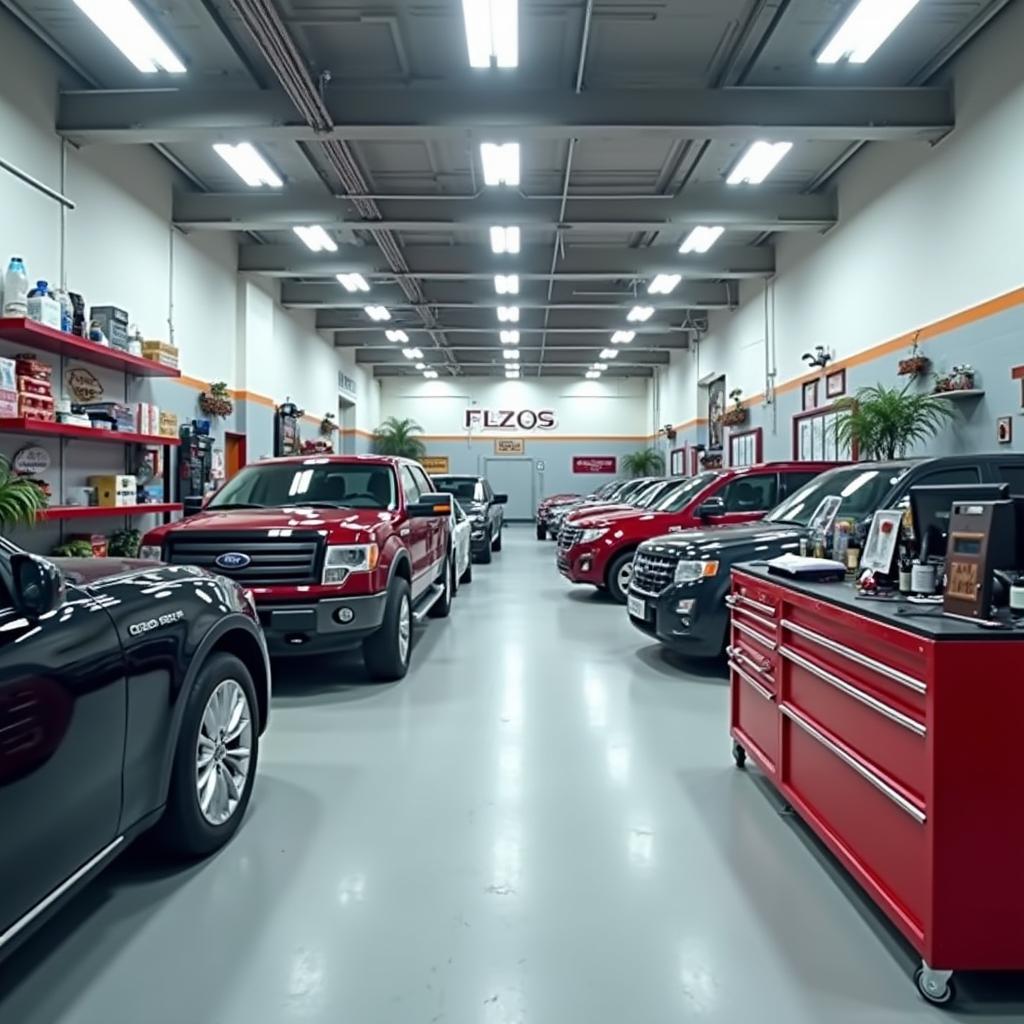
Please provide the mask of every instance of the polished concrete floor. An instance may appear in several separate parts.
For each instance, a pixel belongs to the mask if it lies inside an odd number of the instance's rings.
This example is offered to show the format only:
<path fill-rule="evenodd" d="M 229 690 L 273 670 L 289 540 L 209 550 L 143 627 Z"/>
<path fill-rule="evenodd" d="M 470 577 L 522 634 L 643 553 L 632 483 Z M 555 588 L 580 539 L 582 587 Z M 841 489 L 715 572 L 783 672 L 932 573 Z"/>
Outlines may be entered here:
<path fill-rule="evenodd" d="M 4 1024 L 484 1024 L 665 1024 L 682 1021 L 888 1024 L 942 1019 L 912 989 L 910 957 L 751 773 L 733 769 L 727 732 L 727 691 L 722 667 L 671 664 L 628 624 L 622 608 L 564 583 L 554 570 L 552 548 L 521 527 L 509 529 L 504 552 L 459 594 L 452 619 L 420 630 L 411 674 L 401 685 L 361 683 L 357 664 L 308 666 L 280 673 L 253 806 L 236 840 L 212 861 L 186 870 L 168 868 L 135 850 L 84 891 L 0 970 L 0 1021 Z M 1016 979 L 971 984 L 969 1011 L 945 1019 L 1024 1020 L 1024 986 Z"/>

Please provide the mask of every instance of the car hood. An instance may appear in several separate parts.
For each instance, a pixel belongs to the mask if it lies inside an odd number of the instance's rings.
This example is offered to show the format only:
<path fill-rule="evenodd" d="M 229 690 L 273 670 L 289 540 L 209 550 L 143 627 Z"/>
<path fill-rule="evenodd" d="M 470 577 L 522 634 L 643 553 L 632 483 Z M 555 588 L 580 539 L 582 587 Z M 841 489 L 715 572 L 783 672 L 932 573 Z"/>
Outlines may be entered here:
<path fill-rule="evenodd" d="M 132 573 L 159 570 L 159 563 L 137 559 L 113 557 L 105 558 L 56 558 L 49 559 L 70 582 L 80 585 L 87 585 L 107 579 Z"/>
<path fill-rule="evenodd" d="M 573 526 L 590 529 L 615 525 L 627 520 L 642 520 L 646 522 L 651 522 L 672 515 L 668 513 L 658 513 L 629 506 L 622 506 L 617 509 L 613 508 L 606 512 L 602 512 L 577 517 L 572 520 Z"/>
<path fill-rule="evenodd" d="M 729 557 L 731 561 L 749 558 L 770 558 L 799 546 L 800 538 L 808 535 L 807 529 L 799 526 L 756 523 L 747 525 L 713 527 L 698 529 L 682 529 L 677 533 L 670 533 L 647 540 L 640 546 L 643 551 L 668 554 L 680 558 Z"/>
<path fill-rule="evenodd" d="M 544 508 L 578 503 L 582 500 L 579 494 L 561 494 L 550 496 L 544 499 L 539 503 L 539 507 Z"/>
<path fill-rule="evenodd" d="M 169 532 L 174 534 L 194 532 L 229 531 L 261 531 L 269 529 L 287 529 L 314 530 L 340 536 L 352 541 L 379 528 L 389 526 L 397 519 L 397 513 L 382 510 L 312 508 L 298 506 L 283 508 L 224 510 L 209 509 L 173 525 Z"/>

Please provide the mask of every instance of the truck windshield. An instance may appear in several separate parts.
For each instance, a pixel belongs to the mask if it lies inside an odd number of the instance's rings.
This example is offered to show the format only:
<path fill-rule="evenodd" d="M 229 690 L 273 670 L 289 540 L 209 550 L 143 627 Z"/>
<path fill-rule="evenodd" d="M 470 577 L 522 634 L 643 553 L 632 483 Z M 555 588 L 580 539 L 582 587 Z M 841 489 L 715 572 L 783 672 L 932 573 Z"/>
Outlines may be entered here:
<path fill-rule="evenodd" d="M 765 522 L 806 526 L 825 497 L 838 496 L 843 500 L 836 515 L 860 521 L 880 508 L 889 491 L 907 471 L 908 466 L 888 466 L 873 468 L 867 464 L 828 471 L 809 482 L 765 517 Z"/>
<path fill-rule="evenodd" d="M 432 478 L 439 492 L 451 494 L 459 500 L 467 502 L 482 502 L 484 498 L 481 486 L 476 478 L 433 476 Z"/>
<path fill-rule="evenodd" d="M 653 506 L 653 511 L 674 513 L 683 510 L 694 497 L 714 480 L 717 474 L 713 472 L 703 472 L 686 481 L 677 489 L 672 490 Z"/>
<path fill-rule="evenodd" d="M 206 508 L 212 509 L 231 507 L 300 507 L 306 505 L 326 507 L 390 510 L 396 508 L 396 493 L 393 471 L 385 465 L 335 463 L 324 460 L 311 460 L 305 463 L 269 463 L 250 466 L 242 470 L 215 495 Z"/>

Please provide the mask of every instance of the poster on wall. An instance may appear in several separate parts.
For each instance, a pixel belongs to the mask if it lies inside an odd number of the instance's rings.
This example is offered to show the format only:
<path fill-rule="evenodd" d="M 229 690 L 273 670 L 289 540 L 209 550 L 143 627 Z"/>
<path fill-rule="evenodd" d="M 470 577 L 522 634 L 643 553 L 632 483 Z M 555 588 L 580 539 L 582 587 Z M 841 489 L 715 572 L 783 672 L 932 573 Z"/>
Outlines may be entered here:
<path fill-rule="evenodd" d="M 617 467 L 617 459 L 613 456 L 573 456 L 572 461 L 572 473 L 577 474 L 615 474 Z"/>
<path fill-rule="evenodd" d="M 521 455 L 525 454 L 525 440 L 516 438 L 502 438 L 494 440 L 494 451 L 495 455 Z"/>
<path fill-rule="evenodd" d="M 672 476 L 684 476 L 687 474 L 686 459 L 686 447 L 673 449 L 670 454 L 670 472 Z"/>
<path fill-rule="evenodd" d="M 447 475 L 450 471 L 450 461 L 448 456 L 428 456 L 421 457 L 420 463 L 424 470 L 430 475 Z"/>
<path fill-rule="evenodd" d="M 721 419 L 726 409 L 726 379 L 724 375 L 719 377 L 710 383 L 707 390 L 708 400 L 707 414 L 709 443 L 708 447 L 712 450 L 721 450 L 723 446 L 723 430 Z"/>

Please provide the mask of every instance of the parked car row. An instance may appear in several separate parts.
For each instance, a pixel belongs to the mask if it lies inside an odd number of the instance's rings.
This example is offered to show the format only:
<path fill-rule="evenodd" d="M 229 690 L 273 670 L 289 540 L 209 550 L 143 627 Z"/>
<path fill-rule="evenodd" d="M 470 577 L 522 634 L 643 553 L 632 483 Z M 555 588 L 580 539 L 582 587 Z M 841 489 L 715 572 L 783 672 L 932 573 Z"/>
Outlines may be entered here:
<path fill-rule="evenodd" d="M 261 737 L 269 721 L 272 657 L 324 654 L 359 646 L 371 680 L 399 681 L 408 671 L 416 620 L 449 616 L 458 585 L 472 580 L 473 561 L 488 562 L 501 547 L 505 498 L 476 476 L 430 479 L 418 462 L 392 457 L 318 456 L 269 460 L 244 468 L 189 518 L 148 532 L 138 559 L 47 560 L 24 552 L 0 538 L 0 814 L 4 836 L 0 852 L 0 957 L 5 956 L 72 893 L 146 830 L 156 829 L 167 846 L 190 858 L 210 854 L 229 840 L 243 819 L 255 778 Z"/>
<path fill-rule="evenodd" d="M 625 491 L 627 507 L 598 506 L 595 499 L 584 499 L 567 509 L 557 536 L 556 565 L 571 582 L 594 585 L 625 605 L 634 627 L 678 653 L 695 657 L 718 657 L 724 651 L 728 636 L 730 575 L 733 565 L 796 551 L 811 538 L 810 519 L 826 498 L 839 498 L 838 517 L 852 521 L 863 538 L 877 509 L 907 507 L 911 487 L 1006 482 L 1014 493 L 1024 494 L 1024 455 L 999 453 L 851 464 L 784 462 L 698 474 L 669 482 L 648 507 L 634 489 Z M 602 497 L 610 500 L 623 497 L 622 485 L 609 488 Z"/>

